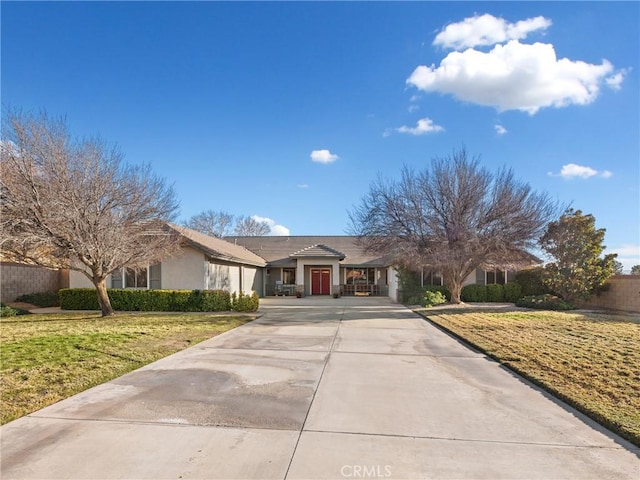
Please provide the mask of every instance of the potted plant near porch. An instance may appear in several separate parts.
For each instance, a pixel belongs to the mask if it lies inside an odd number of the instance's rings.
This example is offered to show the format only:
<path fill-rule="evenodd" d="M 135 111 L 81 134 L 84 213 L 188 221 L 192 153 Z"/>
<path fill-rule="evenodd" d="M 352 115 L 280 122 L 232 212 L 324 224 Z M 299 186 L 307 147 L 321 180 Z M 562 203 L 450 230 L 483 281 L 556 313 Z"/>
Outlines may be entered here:
<path fill-rule="evenodd" d="M 301 298 L 303 295 L 303 291 L 304 287 L 301 285 L 297 285 L 295 290 L 295 294 L 296 298 Z"/>

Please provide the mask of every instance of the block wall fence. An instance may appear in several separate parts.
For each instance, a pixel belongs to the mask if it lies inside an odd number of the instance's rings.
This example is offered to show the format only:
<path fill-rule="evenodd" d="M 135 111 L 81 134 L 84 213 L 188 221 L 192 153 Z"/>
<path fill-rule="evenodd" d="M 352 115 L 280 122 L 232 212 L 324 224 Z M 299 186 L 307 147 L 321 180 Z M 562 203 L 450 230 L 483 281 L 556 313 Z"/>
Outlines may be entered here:
<path fill-rule="evenodd" d="M 592 297 L 589 301 L 580 303 L 579 306 L 585 308 L 593 307 L 640 313 L 640 275 L 616 275 L 607 280 L 610 286 L 608 291 L 604 292 L 597 296 Z"/>
<path fill-rule="evenodd" d="M 40 267 L 6 262 L 0 262 L 0 299 L 4 302 L 11 302 L 21 295 L 26 294 L 44 292 L 56 292 L 61 288 L 68 288 L 69 284 L 69 280 L 68 271 L 60 270 L 53 270 Z"/>

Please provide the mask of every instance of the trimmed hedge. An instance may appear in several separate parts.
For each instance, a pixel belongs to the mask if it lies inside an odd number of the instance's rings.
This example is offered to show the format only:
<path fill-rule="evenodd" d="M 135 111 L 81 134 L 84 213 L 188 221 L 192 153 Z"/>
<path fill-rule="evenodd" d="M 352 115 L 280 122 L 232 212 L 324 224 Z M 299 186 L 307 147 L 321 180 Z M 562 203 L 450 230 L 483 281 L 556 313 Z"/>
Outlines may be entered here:
<path fill-rule="evenodd" d="M 516 272 L 516 281 L 521 287 L 523 296 L 534 296 L 548 294 L 552 292 L 543 283 L 542 279 L 543 267 L 533 267 Z"/>
<path fill-rule="evenodd" d="M 235 292 L 231 296 L 231 310 L 239 312 L 254 312 L 258 310 L 259 306 L 259 299 L 258 295 L 255 291 L 250 295 L 246 295 L 241 291 L 237 296 Z"/>
<path fill-rule="evenodd" d="M 230 311 L 232 307 L 231 295 L 227 291 L 217 290 L 148 290 L 108 289 L 108 293 L 113 309 L 121 311 L 164 311 L 189 312 Z M 60 307 L 66 310 L 99 310 L 96 290 L 92 288 L 63 289 L 59 291 Z M 243 297 L 250 300 L 250 307 L 254 310 L 244 310 L 236 309 L 236 311 L 255 311 L 258 307 L 257 294 Z M 247 301 L 243 299 L 238 308 L 246 308 Z"/>
<path fill-rule="evenodd" d="M 36 293 L 25 294 L 16 298 L 16 302 L 23 302 L 31 304 L 40 307 L 51 307 L 59 305 L 59 300 L 57 292 L 38 292 Z"/>
<path fill-rule="evenodd" d="M 476 284 L 471 284 L 463 287 L 461 291 L 461 300 L 464 302 L 487 302 L 487 290 L 486 285 Z"/>
<path fill-rule="evenodd" d="M 521 285 L 517 283 L 508 283 L 503 285 L 504 293 L 504 298 L 506 302 L 515 303 L 523 296 L 522 289 Z"/>
<path fill-rule="evenodd" d="M 508 283 L 506 284 L 487 284 L 489 285 L 473 284 L 464 286 L 461 292 L 461 300 L 464 302 L 489 302 L 498 303 L 503 302 L 516 303 L 522 296 L 522 287 L 517 283 Z"/>
<path fill-rule="evenodd" d="M 495 303 L 504 302 L 505 295 L 504 292 L 504 288 L 502 284 L 489 284 L 485 286 L 487 292 L 486 294 L 487 302 L 493 302 Z"/>

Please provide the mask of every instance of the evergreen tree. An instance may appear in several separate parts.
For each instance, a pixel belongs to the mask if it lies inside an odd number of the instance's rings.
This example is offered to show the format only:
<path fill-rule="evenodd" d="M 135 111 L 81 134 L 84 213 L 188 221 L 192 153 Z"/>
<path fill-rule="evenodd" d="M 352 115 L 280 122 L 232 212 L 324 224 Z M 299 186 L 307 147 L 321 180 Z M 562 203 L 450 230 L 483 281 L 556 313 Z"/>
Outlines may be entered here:
<path fill-rule="evenodd" d="M 585 215 L 579 210 L 567 209 L 558 221 L 551 222 L 541 240 L 541 247 L 555 260 L 545 266 L 543 274 L 543 282 L 554 292 L 567 301 L 590 298 L 614 272 L 616 254 L 610 254 L 600 257 L 606 248 L 603 244 L 605 228 L 595 229 L 595 218 L 589 214 Z"/>

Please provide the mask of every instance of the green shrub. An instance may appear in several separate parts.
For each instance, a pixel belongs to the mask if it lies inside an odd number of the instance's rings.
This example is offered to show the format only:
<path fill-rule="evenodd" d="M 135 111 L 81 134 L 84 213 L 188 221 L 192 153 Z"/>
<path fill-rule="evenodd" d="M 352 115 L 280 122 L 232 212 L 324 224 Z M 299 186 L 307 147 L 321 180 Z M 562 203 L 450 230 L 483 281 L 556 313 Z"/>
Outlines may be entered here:
<path fill-rule="evenodd" d="M 95 289 L 91 288 L 75 288 L 73 289 L 62 289 L 58 292 L 61 308 L 65 310 L 100 310 L 97 298 L 97 293 Z"/>
<path fill-rule="evenodd" d="M 445 286 L 443 285 L 427 285 L 423 287 L 423 295 L 427 292 L 439 292 L 445 297 L 446 301 L 450 301 L 451 299 L 451 293 L 449 289 Z"/>
<path fill-rule="evenodd" d="M 0 317 L 12 317 L 17 315 L 17 310 L 3 304 L 1 305 L 0 306 Z"/>
<path fill-rule="evenodd" d="M 515 303 L 523 296 L 522 292 L 522 288 L 519 283 L 511 282 L 513 283 L 508 283 L 504 285 L 504 299 L 506 302 Z"/>
<path fill-rule="evenodd" d="M 526 296 L 534 296 L 552 293 L 544 284 L 542 280 L 543 271 L 543 267 L 534 267 L 519 271 L 516 274 L 516 281 L 521 287 L 521 295 Z"/>
<path fill-rule="evenodd" d="M 19 315 L 29 314 L 29 312 L 28 311 L 23 309 L 10 307 L 5 305 L 2 303 L 0 303 L 0 317 L 11 317 Z"/>
<path fill-rule="evenodd" d="M 516 306 L 535 309 L 563 311 L 568 310 L 573 310 L 577 308 L 572 304 L 554 295 L 548 294 L 542 294 L 544 295 L 527 296 L 523 297 L 516 302 Z"/>
<path fill-rule="evenodd" d="M 435 291 L 427 290 L 424 294 L 422 305 L 425 307 L 430 307 L 430 306 L 442 304 L 447 302 L 447 299 L 443 293 L 439 291 Z"/>
<path fill-rule="evenodd" d="M 31 304 L 40 307 L 48 307 L 59 306 L 59 301 L 57 292 L 40 292 L 36 293 L 32 293 L 19 296 L 16 300 L 18 302 L 23 302 Z"/>
<path fill-rule="evenodd" d="M 141 290 L 119 289 L 108 289 L 108 293 L 113 309 L 120 311 L 168 311 L 191 312 L 224 311 L 231 311 L 231 297 L 228 292 L 220 290 Z M 59 293 L 61 307 L 66 310 L 99 310 L 96 289 L 88 288 L 86 289 L 62 289 Z"/>
<path fill-rule="evenodd" d="M 416 305 L 421 303 L 421 299 L 423 294 L 423 290 L 421 286 L 421 282 L 420 273 L 405 267 L 400 267 L 398 270 L 398 284 L 401 296 L 401 301 L 406 304 Z"/>
<path fill-rule="evenodd" d="M 461 293 L 461 300 L 464 302 L 487 302 L 487 290 L 486 285 L 478 284 L 471 284 L 463 287 Z"/>
<path fill-rule="evenodd" d="M 231 296 L 231 310 L 239 312 L 254 312 L 258 310 L 259 306 L 259 298 L 256 292 L 254 292 L 250 295 L 246 295 L 241 291 L 237 296 L 235 292 Z"/>
<path fill-rule="evenodd" d="M 421 299 L 419 296 L 415 295 L 410 297 L 409 297 L 402 303 L 405 303 L 407 305 L 420 305 L 421 303 Z"/>
<path fill-rule="evenodd" d="M 486 287 L 486 294 L 487 302 L 493 302 L 495 303 L 504 302 L 505 300 L 504 286 L 501 284 L 487 284 Z"/>

